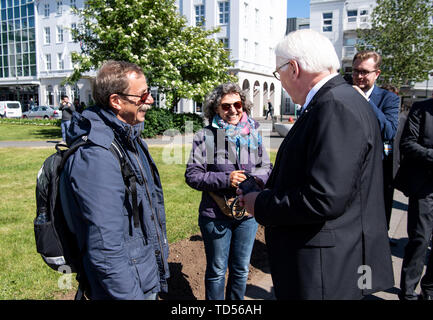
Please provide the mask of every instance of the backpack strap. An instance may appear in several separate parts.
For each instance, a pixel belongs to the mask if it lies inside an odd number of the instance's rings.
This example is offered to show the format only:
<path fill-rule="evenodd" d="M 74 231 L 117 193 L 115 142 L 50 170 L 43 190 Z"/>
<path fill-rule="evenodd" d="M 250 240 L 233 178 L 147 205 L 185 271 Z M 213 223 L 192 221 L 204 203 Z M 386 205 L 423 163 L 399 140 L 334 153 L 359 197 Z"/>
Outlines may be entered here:
<path fill-rule="evenodd" d="M 61 172 L 64 167 L 64 166 L 70 155 L 71 155 L 80 147 L 87 144 L 88 144 L 92 143 L 89 141 L 87 136 L 82 136 L 81 140 L 72 144 L 68 149 L 64 151 L 64 156 L 63 154 L 62 159 L 58 168 L 59 172 Z M 66 145 L 61 143 L 57 143 L 55 147 L 58 152 L 61 152 L 61 147 L 69 147 Z"/>
<path fill-rule="evenodd" d="M 133 217 L 134 227 L 137 228 L 139 227 L 139 214 L 137 196 L 137 190 L 136 186 L 137 180 L 136 176 L 128 161 L 126 160 L 126 156 L 122 148 L 115 137 L 112 143 L 111 142 L 110 150 L 115 156 L 118 160 L 120 164 L 123 178 L 126 186 L 126 191 L 131 195 L 132 201 Z"/>

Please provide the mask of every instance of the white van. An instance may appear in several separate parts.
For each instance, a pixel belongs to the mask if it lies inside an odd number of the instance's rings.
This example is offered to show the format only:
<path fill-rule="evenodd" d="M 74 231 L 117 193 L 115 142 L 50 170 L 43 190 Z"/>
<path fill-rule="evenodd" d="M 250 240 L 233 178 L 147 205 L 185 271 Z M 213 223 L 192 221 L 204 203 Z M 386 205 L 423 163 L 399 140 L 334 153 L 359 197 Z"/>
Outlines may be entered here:
<path fill-rule="evenodd" d="M 19 101 L 0 101 L 0 117 L 3 118 L 3 117 L 10 118 L 21 118 L 22 116 L 22 110 L 21 105 Z"/>

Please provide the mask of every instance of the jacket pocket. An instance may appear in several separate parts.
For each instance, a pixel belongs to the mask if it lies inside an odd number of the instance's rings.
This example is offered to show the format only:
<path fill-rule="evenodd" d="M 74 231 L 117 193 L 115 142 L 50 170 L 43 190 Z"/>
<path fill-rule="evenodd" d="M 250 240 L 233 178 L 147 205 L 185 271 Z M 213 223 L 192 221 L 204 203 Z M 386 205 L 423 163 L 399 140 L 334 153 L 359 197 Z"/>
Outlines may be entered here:
<path fill-rule="evenodd" d="M 152 245 L 145 245 L 145 240 L 142 236 L 141 238 L 136 238 L 125 243 L 128 253 L 130 259 L 129 261 L 135 272 L 136 278 L 139 283 L 141 288 L 143 292 L 147 292 L 151 290 L 158 285 L 159 281 L 158 274 L 158 268 L 157 264 L 154 250 Z"/>

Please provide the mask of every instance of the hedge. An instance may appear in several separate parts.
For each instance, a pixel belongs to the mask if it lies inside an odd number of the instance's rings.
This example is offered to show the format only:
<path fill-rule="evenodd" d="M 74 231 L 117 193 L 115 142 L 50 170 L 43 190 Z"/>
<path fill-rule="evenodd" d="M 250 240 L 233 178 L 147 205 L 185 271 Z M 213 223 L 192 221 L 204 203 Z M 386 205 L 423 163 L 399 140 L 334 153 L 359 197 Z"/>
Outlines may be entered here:
<path fill-rule="evenodd" d="M 144 124 L 144 129 L 141 135 L 145 138 L 149 138 L 154 137 L 158 135 L 168 134 L 173 135 L 179 133 L 185 133 L 185 126 L 188 121 L 192 122 L 192 130 L 195 132 L 203 128 L 204 124 L 203 118 L 200 115 L 192 113 L 183 113 L 179 114 L 175 113 L 170 110 L 156 107 L 154 107 L 149 110 L 146 113 Z"/>
<path fill-rule="evenodd" d="M 60 127 L 61 125 L 61 120 L 53 119 L 54 120 L 46 119 L 31 119 L 11 118 L 0 118 L 0 125 L 1 123 L 10 124 L 27 125 L 48 126 L 56 126 Z"/>
<path fill-rule="evenodd" d="M 152 138 L 158 135 L 168 134 L 172 135 L 180 133 L 185 133 L 185 126 L 188 121 L 192 122 L 193 133 L 203 128 L 203 119 L 200 115 L 192 113 L 183 113 L 179 114 L 175 113 L 170 110 L 156 107 L 153 107 L 146 112 L 144 127 L 142 134 L 143 138 Z M 3 123 L 23 125 L 55 126 L 61 127 L 61 120 L 28 119 L 19 119 L 21 118 L 14 119 L 0 118 L 0 124 Z"/>

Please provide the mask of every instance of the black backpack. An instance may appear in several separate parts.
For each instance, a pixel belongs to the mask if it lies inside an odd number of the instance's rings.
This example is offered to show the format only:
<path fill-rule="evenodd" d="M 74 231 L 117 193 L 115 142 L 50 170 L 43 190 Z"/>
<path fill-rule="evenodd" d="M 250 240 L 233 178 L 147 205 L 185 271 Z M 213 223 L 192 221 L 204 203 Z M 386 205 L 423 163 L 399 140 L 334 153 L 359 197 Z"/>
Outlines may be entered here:
<path fill-rule="evenodd" d="M 68 226 L 68 220 L 62 208 L 59 191 L 59 183 L 62 170 L 68 158 L 80 147 L 92 143 L 87 140 L 87 136 L 83 136 L 81 141 L 76 142 L 70 147 L 60 143 L 56 145 L 56 152 L 48 157 L 44 162 L 38 173 L 36 187 L 36 196 L 37 212 L 34 221 L 34 229 L 37 251 L 41 256 L 46 264 L 56 271 L 67 270 L 73 273 L 77 273 L 77 279 L 79 286 L 75 299 L 79 300 L 84 298 L 84 293 L 88 288 L 87 281 L 84 274 L 82 264 L 82 255 L 79 249 L 77 240 L 74 234 Z M 119 161 L 127 192 L 131 195 L 133 208 L 133 213 L 134 227 L 139 227 L 139 218 L 137 202 L 136 182 L 136 178 L 129 163 L 125 158 L 125 153 L 116 140 L 114 140 L 110 147 L 110 151 L 114 154 Z"/>

